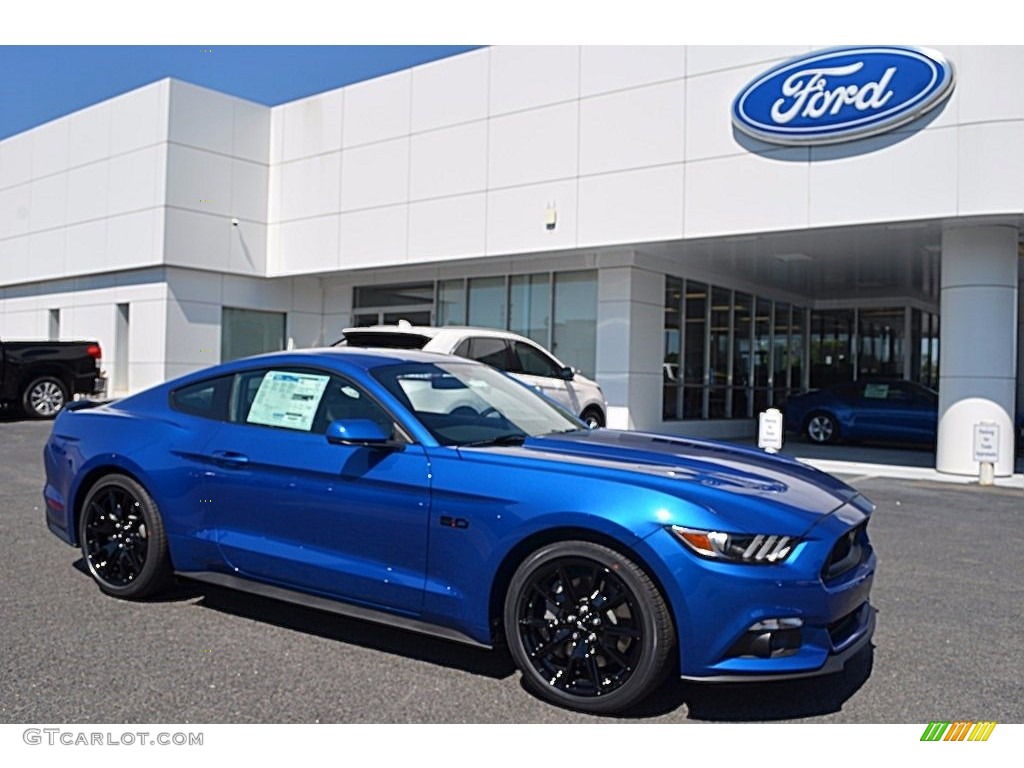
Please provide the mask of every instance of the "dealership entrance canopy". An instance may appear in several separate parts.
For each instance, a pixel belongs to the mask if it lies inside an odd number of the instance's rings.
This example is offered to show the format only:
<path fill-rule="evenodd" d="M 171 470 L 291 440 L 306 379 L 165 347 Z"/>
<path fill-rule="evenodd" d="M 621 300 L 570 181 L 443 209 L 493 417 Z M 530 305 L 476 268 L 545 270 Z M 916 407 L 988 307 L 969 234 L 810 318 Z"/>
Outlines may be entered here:
<path fill-rule="evenodd" d="M 529 335 L 602 384 L 609 402 L 609 426 L 712 436 L 751 435 L 757 413 L 806 388 L 875 377 L 907 378 L 939 389 L 938 470 L 977 475 L 971 435 L 978 424 L 996 426 L 998 476 L 1012 473 L 1014 416 L 1024 405 L 1021 227 L 1024 213 L 1024 108 L 1024 47 L 570 47 L 486 48 L 271 108 L 174 80 L 159 81 L 0 142 L 0 338 L 98 338 L 115 395 L 130 392 L 224 359 L 283 347 L 330 344 L 345 326 L 397 322 L 498 326 Z"/>

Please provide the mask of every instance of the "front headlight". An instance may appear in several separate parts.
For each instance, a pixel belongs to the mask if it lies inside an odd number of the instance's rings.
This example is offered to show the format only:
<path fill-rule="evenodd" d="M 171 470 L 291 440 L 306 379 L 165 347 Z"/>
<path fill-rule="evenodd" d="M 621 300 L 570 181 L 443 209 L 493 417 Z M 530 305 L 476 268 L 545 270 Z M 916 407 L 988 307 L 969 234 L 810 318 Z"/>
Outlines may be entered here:
<path fill-rule="evenodd" d="M 671 526 L 672 533 L 693 552 L 705 558 L 738 563 L 757 564 L 775 564 L 783 562 L 800 540 L 798 537 L 762 534 L 740 534 L 692 529 L 679 526 Z"/>

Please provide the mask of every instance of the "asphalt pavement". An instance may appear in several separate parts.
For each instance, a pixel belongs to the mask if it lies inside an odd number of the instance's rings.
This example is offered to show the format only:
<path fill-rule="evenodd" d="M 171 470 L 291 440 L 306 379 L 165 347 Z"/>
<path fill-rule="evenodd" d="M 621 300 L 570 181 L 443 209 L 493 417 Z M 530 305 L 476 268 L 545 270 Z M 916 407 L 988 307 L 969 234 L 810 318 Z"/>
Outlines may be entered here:
<path fill-rule="evenodd" d="M 50 534 L 43 521 L 41 451 L 51 424 L 13 420 L 0 417 L 0 559 L 4 571 L 0 600 L 0 708 L 1 722 L 70 723 L 218 723 L 281 722 L 570 723 L 602 720 L 542 703 L 525 691 L 507 652 L 487 651 L 185 581 L 160 600 L 138 603 L 103 596 L 86 574 L 78 552 Z M 933 720 L 1024 722 L 1024 644 L 1020 641 L 1024 614 L 1024 494 L 1019 489 L 971 487 L 916 481 L 853 477 L 850 481 L 879 505 L 869 530 L 880 561 L 872 599 L 879 612 L 874 646 L 853 659 L 843 673 L 817 679 L 758 685 L 690 685 L 671 680 L 649 701 L 623 719 L 657 722 L 774 721 L 873 723 L 926 723 Z"/>

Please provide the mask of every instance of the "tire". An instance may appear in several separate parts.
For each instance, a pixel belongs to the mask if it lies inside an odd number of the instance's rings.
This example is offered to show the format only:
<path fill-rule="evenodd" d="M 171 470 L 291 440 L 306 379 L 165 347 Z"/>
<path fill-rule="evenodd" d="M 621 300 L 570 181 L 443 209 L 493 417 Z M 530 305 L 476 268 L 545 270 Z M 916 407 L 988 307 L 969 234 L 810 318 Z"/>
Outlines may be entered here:
<path fill-rule="evenodd" d="M 809 416 L 804 426 L 804 433 L 811 442 L 822 445 L 835 442 L 839 436 L 839 427 L 834 417 L 826 412 L 815 412 Z"/>
<path fill-rule="evenodd" d="M 141 484 L 126 475 L 110 474 L 100 479 L 89 491 L 82 506 L 79 521 L 79 536 L 82 553 L 88 570 L 103 592 L 120 598 L 137 599 L 158 593 L 172 581 L 172 570 L 163 523 L 156 504 Z"/>
<path fill-rule="evenodd" d="M 543 699 L 568 708 L 595 713 L 620 712 L 650 695 L 668 675 L 676 635 L 666 602 L 647 574 L 627 557 L 607 547 L 583 540 L 552 543 L 530 554 L 515 571 L 506 594 L 503 616 L 507 645 L 528 689 Z"/>
<path fill-rule="evenodd" d="M 605 420 L 601 411 L 595 407 L 589 407 L 580 415 L 580 419 L 587 424 L 588 428 L 592 429 L 606 426 L 605 425 Z"/>
<path fill-rule="evenodd" d="M 21 400 L 22 407 L 26 415 L 38 419 L 53 419 L 68 401 L 68 388 L 62 380 L 55 376 L 47 375 L 32 380 L 23 390 Z"/>

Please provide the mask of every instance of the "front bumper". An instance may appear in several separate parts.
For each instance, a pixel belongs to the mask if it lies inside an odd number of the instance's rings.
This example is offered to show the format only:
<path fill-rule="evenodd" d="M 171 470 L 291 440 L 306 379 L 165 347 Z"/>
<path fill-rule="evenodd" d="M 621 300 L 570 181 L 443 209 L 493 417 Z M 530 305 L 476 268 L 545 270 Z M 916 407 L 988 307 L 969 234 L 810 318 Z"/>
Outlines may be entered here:
<path fill-rule="evenodd" d="M 869 544 L 858 562 L 848 571 L 827 581 L 822 578 L 823 566 L 837 541 L 851 530 L 851 524 L 831 515 L 813 528 L 784 563 L 772 565 L 733 564 L 703 559 L 686 550 L 668 530 L 650 535 L 644 542 L 656 550 L 653 560 L 669 571 L 659 575 L 672 608 L 678 637 L 680 678 L 694 681 L 738 682 L 778 680 L 834 673 L 871 640 L 875 625 L 875 611 L 868 601 L 877 562 Z M 799 629 L 786 631 L 784 642 L 760 644 L 763 654 L 753 651 L 759 644 L 750 642 L 754 627 L 778 621 L 799 623 Z"/>

